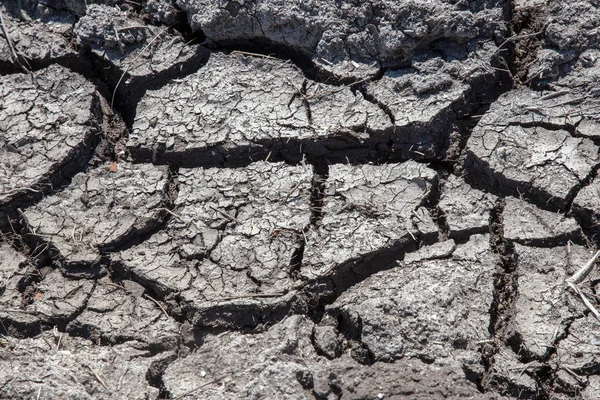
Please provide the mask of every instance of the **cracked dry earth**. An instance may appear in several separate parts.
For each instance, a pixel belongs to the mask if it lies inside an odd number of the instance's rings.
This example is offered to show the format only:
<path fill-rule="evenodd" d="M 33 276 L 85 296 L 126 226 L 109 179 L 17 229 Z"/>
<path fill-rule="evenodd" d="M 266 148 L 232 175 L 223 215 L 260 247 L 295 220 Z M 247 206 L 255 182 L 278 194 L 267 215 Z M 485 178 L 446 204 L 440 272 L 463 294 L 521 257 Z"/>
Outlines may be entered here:
<path fill-rule="evenodd" d="M 361 0 L 350 1 L 212 0 L 2 0 L 0 8 L 0 399 L 440 399 L 445 398 L 600 399 L 600 323 L 566 282 L 600 248 L 600 3 L 596 0 Z M 577 286 L 597 308 L 600 274 L 596 268 Z"/>

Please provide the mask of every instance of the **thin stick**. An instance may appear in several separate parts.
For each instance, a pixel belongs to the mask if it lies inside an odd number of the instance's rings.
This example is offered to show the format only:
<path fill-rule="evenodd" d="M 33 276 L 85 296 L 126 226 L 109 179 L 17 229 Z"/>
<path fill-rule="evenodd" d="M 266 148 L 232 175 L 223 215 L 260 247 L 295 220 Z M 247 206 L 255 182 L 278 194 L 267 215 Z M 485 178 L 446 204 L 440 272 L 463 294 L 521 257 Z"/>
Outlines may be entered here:
<path fill-rule="evenodd" d="M 62 332 L 61 332 L 58 339 L 56 347 L 56 348 L 57 353 L 60 348 L 62 338 L 63 334 Z"/>
<path fill-rule="evenodd" d="M 519 35 L 514 35 L 508 38 L 500 45 L 497 48 L 493 55 L 497 53 L 501 50 L 503 46 L 510 42 L 530 37 L 538 35 L 544 32 L 540 31 L 539 31 L 534 33 Z"/>
<path fill-rule="evenodd" d="M 580 297 L 583 302 L 596 318 L 596 319 L 600 321 L 600 314 L 596 308 L 591 304 L 587 298 L 573 282 L 567 281 L 567 283 Z"/>
<path fill-rule="evenodd" d="M 167 30 L 172 27 L 172 25 L 165 28 L 158 32 L 134 58 L 129 64 L 127 68 L 123 72 L 114 89 L 111 100 L 111 108 L 113 108 L 115 95 L 118 88 L 123 79 L 129 70 L 133 65 L 138 58 L 146 51 L 157 38 Z"/>
<path fill-rule="evenodd" d="M 155 303 L 162 311 L 169 320 L 170 318 L 170 316 L 169 315 L 162 305 L 156 300 L 150 296 L 146 294 L 143 295 L 143 296 L 148 299 Z"/>
<path fill-rule="evenodd" d="M 559 97 L 563 95 L 568 94 L 571 92 L 567 90 L 563 90 L 561 91 L 553 92 L 541 97 L 540 96 L 540 100 L 548 100 L 554 98 Z"/>
<path fill-rule="evenodd" d="M 49 316 L 39 311 L 20 310 L 18 309 L 3 309 L 5 310 L 0 310 L 0 313 L 20 313 L 25 314 L 36 315 L 40 314 L 45 316 Z"/>
<path fill-rule="evenodd" d="M 115 26 L 113 24 L 113 28 L 116 39 L 119 49 L 122 55 L 124 52 L 124 46 L 121 41 L 119 37 L 119 32 Z"/>
<path fill-rule="evenodd" d="M 567 100 L 563 102 L 551 105 L 545 106 L 545 108 L 553 108 L 571 104 L 572 103 L 576 103 L 585 100 L 585 97 L 580 97 L 569 100 Z"/>
<path fill-rule="evenodd" d="M 107 392 L 111 393 L 110 389 L 108 388 L 106 384 L 96 371 L 90 366 L 88 365 L 86 365 L 90 370 L 98 382 L 105 388 Z"/>
<path fill-rule="evenodd" d="M 8 34 L 8 30 L 6 27 L 6 25 L 1 11 L 0 13 L 0 23 L 2 26 L 2 31 L 8 44 L 11 51 L 15 59 L 15 60 L 23 70 L 27 73 L 31 73 L 31 71 L 29 70 L 22 64 L 16 51 Z"/>
<path fill-rule="evenodd" d="M 275 57 L 270 56 L 257 53 L 248 52 L 236 50 L 231 52 L 232 55 L 246 55 L 250 56 L 259 57 L 272 60 L 282 61 L 284 61 L 280 59 Z"/>
<path fill-rule="evenodd" d="M 329 267 L 320 274 L 322 277 L 326 277 L 332 275 L 334 272 L 336 268 L 336 264 L 334 263 L 332 263 Z"/>
<path fill-rule="evenodd" d="M 129 293 L 131 292 L 124 287 L 114 283 L 110 282 L 104 282 L 106 283 L 102 283 L 102 285 L 105 285 L 114 287 L 124 291 L 127 293 Z"/>
<path fill-rule="evenodd" d="M 188 225 L 189 225 L 193 222 L 192 221 L 188 221 L 186 220 L 182 217 L 172 211 L 167 208 L 159 208 L 156 210 L 161 211 L 165 211 L 171 215 L 177 218 Z"/>
<path fill-rule="evenodd" d="M 584 304 L 600 322 L 600 314 L 596 308 L 595 308 L 576 284 L 582 282 L 589 274 L 593 268 L 596 261 L 600 256 L 600 251 L 598 251 L 586 264 L 571 277 L 566 280 L 566 282 L 579 296 Z"/>
<path fill-rule="evenodd" d="M 506 72 L 510 75 L 512 79 L 514 79 L 514 75 L 510 69 L 510 68 L 507 63 L 505 59 L 504 58 L 500 58 L 500 60 L 502 63 L 506 68 L 505 72 Z"/>
<path fill-rule="evenodd" d="M 253 294 L 234 296 L 229 297 L 225 297 L 213 300 L 217 302 L 222 301 L 241 299 L 248 298 L 264 298 L 277 297 L 285 295 L 285 293 L 281 292 L 278 292 L 274 293 Z"/>
<path fill-rule="evenodd" d="M 211 205 L 208 207 L 212 209 L 215 211 L 225 217 L 231 220 L 240 224 L 242 224 L 242 222 L 236 218 L 223 211 L 222 211 Z"/>
<path fill-rule="evenodd" d="M 421 222 L 424 222 L 422 218 L 417 214 L 415 210 L 412 210 L 411 213 L 414 216 Z"/>
<path fill-rule="evenodd" d="M 284 205 L 288 200 L 293 193 L 298 189 L 303 182 L 301 179 L 289 192 L 288 192 L 285 198 L 280 204 L 280 205 Z"/>
<path fill-rule="evenodd" d="M 5 195 L 20 192 L 18 191 L 25 190 L 30 191 L 36 193 L 42 193 L 42 191 L 33 189 L 34 188 L 26 187 L 19 187 L 3 192 L 3 195 Z"/>
<path fill-rule="evenodd" d="M 120 390 L 123 379 L 127 373 L 129 368 L 129 366 L 127 366 L 124 373 L 121 376 L 118 383 L 117 390 L 118 391 Z"/>
<path fill-rule="evenodd" d="M 584 380 L 571 369 L 567 367 L 563 367 L 567 373 L 568 372 L 570 374 L 577 380 L 581 383 L 585 382 L 585 380 Z"/>
<path fill-rule="evenodd" d="M 179 400 L 195 392 L 200 389 L 213 384 L 219 382 L 229 376 L 231 374 L 225 374 L 211 381 L 201 385 L 177 397 L 172 400 Z"/>
<path fill-rule="evenodd" d="M 133 25 L 135 26 L 122 27 L 115 30 L 118 32 L 119 32 L 131 29 L 150 29 L 150 27 L 142 25 Z"/>
<path fill-rule="evenodd" d="M 600 251 L 598 251 L 585 265 L 570 278 L 567 279 L 567 282 L 577 284 L 583 281 L 591 271 L 595 262 L 600 256 Z"/>

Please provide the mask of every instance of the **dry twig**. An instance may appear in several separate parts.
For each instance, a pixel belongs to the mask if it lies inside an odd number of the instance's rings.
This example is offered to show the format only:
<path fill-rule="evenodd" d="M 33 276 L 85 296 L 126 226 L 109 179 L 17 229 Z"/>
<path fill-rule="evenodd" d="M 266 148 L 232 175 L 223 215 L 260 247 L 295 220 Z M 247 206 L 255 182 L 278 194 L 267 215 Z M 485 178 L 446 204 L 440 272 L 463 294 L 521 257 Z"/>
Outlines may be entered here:
<path fill-rule="evenodd" d="M 173 400 L 178 400 L 182 399 L 191 394 L 192 394 L 200 389 L 218 382 L 228 377 L 231 374 L 225 374 L 218 377 L 213 380 L 203 384 L 179 396 L 174 398 Z"/>
<path fill-rule="evenodd" d="M 503 43 L 499 45 L 493 55 L 497 54 L 505 45 L 513 41 L 515 41 L 539 35 L 543 33 L 542 31 L 538 31 L 538 32 L 529 33 L 529 34 L 518 35 L 516 34 L 506 39 Z"/>
<path fill-rule="evenodd" d="M 8 30 L 5 23 L 2 12 L 0 12 L 0 24 L 2 27 L 2 31 L 8 44 L 13 56 L 15 60 L 22 69 L 27 73 L 31 73 L 31 71 L 22 64 L 14 46 L 8 34 Z"/>
<path fill-rule="evenodd" d="M 165 309 L 157 300 L 146 294 L 143 295 L 143 296 L 148 299 L 155 303 L 162 311 L 169 320 L 170 317 L 166 310 Z"/>
<path fill-rule="evenodd" d="M 567 285 L 577 293 L 585 305 L 600 322 L 600 313 L 591 303 L 577 285 L 577 284 L 582 282 L 589 274 L 593 268 L 596 261 L 600 256 L 600 251 L 598 251 L 586 264 L 571 277 L 566 280 Z"/>
<path fill-rule="evenodd" d="M 231 52 L 232 55 L 244 55 L 256 57 L 279 61 L 283 61 L 281 59 L 267 55 L 256 53 L 236 50 Z"/>
<path fill-rule="evenodd" d="M 209 208 L 220 214 L 224 217 L 229 219 L 234 222 L 241 224 L 242 224 L 242 222 L 236 218 L 225 212 L 221 210 L 220 210 L 212 205 L 210 205 Z"/>
<path fill-rule="evenodd" d="M 142 49 L 131 61 L 127 67 L 123 72 L 120 78 L 114 88 L 111 100 L 111 108 L 114 108 L 114 101 L 117 90 L 126 74 L 131 69 L 135 62 L 152 44 L 161 35 L 170 28 L 173 26 L 168 26 L 158 32 Z"/>
<path fill-rule="evenodd" d="M 111 393 L 111 391 L 108 387 L 104 381 L 96 371 L 90 366 L 86 364 L 86 367 L 90 370 L 97 381 L 105 388 L 107 392 Z"/>
<path fill-rule="evenodd" d="M 273 293 L 263 293 L 251 294 L 225 297 L 213 300 L 214 301 L 225 301 L 241 299 L 252 298 L 266 298 L 277 297 L 285 295 L 285 293 L 283 292 L 277 292 Z"/>

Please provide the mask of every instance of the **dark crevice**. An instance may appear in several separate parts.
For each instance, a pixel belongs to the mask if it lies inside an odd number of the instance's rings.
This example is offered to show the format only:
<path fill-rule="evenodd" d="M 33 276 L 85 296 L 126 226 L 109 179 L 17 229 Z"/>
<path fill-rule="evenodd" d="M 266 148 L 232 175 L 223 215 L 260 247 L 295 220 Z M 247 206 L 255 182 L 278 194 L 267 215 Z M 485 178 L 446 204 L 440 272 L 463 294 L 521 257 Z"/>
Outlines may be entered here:
<path fill-rule="evenodd" d="M 300 279 L 302 265 L 303 259 L 306 243 L 303 234 L 296 234 L 296 247 L 292 254 L 290 262 L 290 270 L 289 274 L 291 278 L 296 280 Z"/>
<path fill-rule="evenodd" d="M 346 86 L 355 88 L 358 85 L 370 80 L 381 78 L 381 71 L 366 79 L 350 78 L 345 78 L 339 77 L 321 68 L 318 68 L 313 62 L 311 57 L 303 53 L 292 47 L 277 43 L 265 38 L 255 38 L 248 40 L 220 41 L 219 43 L 209 42 L 203 43 L 213 52 L 223 52 L 227 54 L 236 53 L 260 57 L 275 59 L 285 62 L 291 62 L 300 70 L 306 78 L 315 82 L 335 86 Z"/>
<path fill-rule="evenodd" d="M 315 226 L 319 224 L 323 217 L 323 211 L 327 181 L 329 178 L 329 167 L 326 163 L 313 164 L 313 176 L 311 185 L 310 202 L 311 217 L 310 218 L 310 225 Z"/>
<path fill-rule="evenodd" d="M 596 176 L 597 176 L 600 169 L 600 164 L 596 164 L 592 169 L 589 174 L 576 185 L 571 188 L 566 197 L 564 207 L 560 211 L 567 214 L 572 210 L 574 201 L 581 190 L 591 184 Z M 585 221 L 581 221 L 585 224 L 586 226 Z M 577 213 L 574 214 L 577 215 Z"/>
<path fill-rule="evenodd" d="M 524 128 L 541 128 L 552 131 L 566 131 L 572 136 L 576 136 L 576 126 L 571 124 L 566 124 L 554 123 L 550 121 L 512 121 L 508 123 L 508 126 L 518 126 Z"/>
<path fill-rule="evenodd" d="M 392 126 L 395 126 L 395 118 L 394 114 L 388 105 L 385 104 L 380 101 L 374 96 L 367 91 L 365 85 L 361 85 L 356 88 L 363 95 L 364 99 L 380 108 L 388 117 Z"/>
<path fill-rule="evenodd" d="M 429 212 L 438 229 L 438 241 L 444 241 L 450 238 L 450 230 L 444 211 L 439 207 L 439 203 L 446 180 L 450 174 L 450 171 L 442 167 L 443 168 L 437 168 L 438 175 L 427 197 L 426 197 L 423 205 Z"/>
<path fill-rule="evenodd" d="M 544 28 L 545 22 L 548 16 L 548 7 L 536 5 L 517 8 L 515 1 L 508 1 L 509 13 L 509 34 L 515 39 L 507 43 L 507 48 L 509 55 L 507 62 L 511 70 L 514 71 L 514 76 L 516 83 L 525 84 L 529 83 L 528 77 L 530 64 L 534 61 L 541 46 L 541 33 Z"/>
<path fill-rule="evenodd" d="M 553 248 L 567 245 L 567 243 L 585 245 L 589 242 L 588 241 L 583 233 L 578 232 L 576 233 L 570 233 L 560 234 L 551 238 L 535 239 L 521 239 L 511 240 L 512 242 L 520 244 L 526 246 L 540 248 Z"/>
<path fill-rule="evenodd" d="M 147 371 L 145 377 L 147 381 L 150 385 L 159 389 L 159 399 L 169 399 L 173 397 L 166 387 L 163 378 L 164 373 L 168 367 L 173 362 L 178 359 L 178 355 L 174 353 L 169 355 L 158 360 L 153 361 Z"/>
<path fill-rule="evenodd" d="M 373 353 L 362 340 L 363 324 L 362 319 L 359 314 L 352 314 L 344 310 L 332 310 L 332 315 L 338 320 L 338 329 L 345 339 L 349 347 L 351 357 L 359 363 L 366 366 L 371 365 L 376 361 Z"/>
<path fill-rule="evenodd" d="M 492 303 L 490 313 L 491 316 L 489 330 L 491 336 L 496 336 L 504 334 L 508 323 L 508 319 L 511 315 L 517 289 L 516 262 L 513 244 L 504 238 L 503 225 L 503 215 L 505 204 L 505 200 L 499 198 L 490 213 L 490 245 L 495 254 L 499 257 L 500 265 L 500 269 L 497 274 L 494 286 L 495 290 L 495 297 Z"/>
<path fill-rule="evenodd" d="M 313 285 L 309 285 L 308 290 L 321 289 L 323 286 L 329 289 L 321 299 L 321 305 L 333 303 L 339 296 L 349 288 L 371 276 L 376 273 L 397 267 L 399 261 L 403 260 L 405 253 L 417 250 L 417 243 L 411 240 L 407 242 L 399 240 L 390 244 L 387 248 L 379 249 L 354 260 L 347 261 L 331 271 L 330 275 L 319 278 L 313 282 Z"/>
<path fill-rule="evenodd" d="M 105 98 L 119 113 L 123 119 L 128 129 L 132 128 L 136 113 L 137 105 L 148 90 L 157 90 L 170 83 L 173 79 L 182 78 L 196 72 L 208 62 L 210 54 L 207 50 L 200 46 L 196 50 L 196 55 L 184 61 L 174 64 L 164 71 L 146 76 L 135 76 L 129 73 L 128 69 L 129 65 L 118 66 L 104 57 L 97 54 L 89 47 L 84 48 L 80 51 L 90 60 L 94 75 L 108 88 Z"/>
<path fill-rule="evenodd" d="M 200 28 L 194 32 L 188 22 L 188 16 L 186 12 L 180 8 L 178 4 L 174 1 L 170 1 L 170 5 L 172 5 L 177 11 L 177 20 L 173 26 L 174 29 L 183 37 L 186 44 L 191 45 L 203 45 L 206 41 L 206 36 Z"/>
<path fill-rule="evenodd" d="M 297 165 L 305 162 L 315 165 L 327 163 L 359 164 L 374 163 L 380 165 L 391 161 L 397 162 L 406 161 L 411 158 L 395 154 L 392 161 L 392 150 L 389 148 L 390 132 L 371 132 L 369 139 L 361 139 L 357 138 L 363 133 L 345 130 L 331 133 L 328 137 L 320 139 L 268 139 L 255 141 L 249 144 L 232 148 L 229 143 L 225 143 L 201 149 L 191 149 L 186 151 L 174 152 L 169 152 L 163 144 L 152 149 L 139 147 L 129 149 L 134 163 L 152 163 L 156 165 L 174 165 L 187 168 L 241 168 L 258 161 L 279 162 L 283 161 L 290 165 Z M 397 144 L 399 150 L 406 154 L 413 145 L 406 144 Z M 437 153 L 431 157 L 427 156 L 424 161 L 437 157 Z"/>
<path fill-rule="evenodd" d="M 465 169 L 464 179 L 468 184 L 477 189 L 485 191 L 500 197 L 505 197 L 510 196 L 524 200 L 536 206 L 540 209 L 556 213 L 564 213 L 569 205 L 570 198 L 573 197 L 574 190 L 567 196 L 563 199 L 556 197 L 552 195 L 542 188 L 535 187 L 531 182 L 527 182 L 515 181 L 492 169 L 487 161 L 481 159 L 469 150 L 466 154 L 464 165 Z"/>
<path fill-rule="evenodd" d="M 497 378 L 494 373 L 494 357 L 505 344 L 507 339 L 511 332 L 511 321 L 515 312 L 514 306 L 518 288 L 518 278 L 516 272 L 516 263 L 513 245 L 504 239 L 503 228 L 503 215 L 505 204 L 504 199 L 499 199 L 490 214 L 490 246 L 499 258 L 498 270 L 495 274 L 493 298 L 490 308 L 490 323 L 488 329 L 491 339 L 490 343 L 486 343 L 481 347 L 482 363 L 485 371 L 478 385 L 481 389 L 493 386 L 493 381 Z"/>

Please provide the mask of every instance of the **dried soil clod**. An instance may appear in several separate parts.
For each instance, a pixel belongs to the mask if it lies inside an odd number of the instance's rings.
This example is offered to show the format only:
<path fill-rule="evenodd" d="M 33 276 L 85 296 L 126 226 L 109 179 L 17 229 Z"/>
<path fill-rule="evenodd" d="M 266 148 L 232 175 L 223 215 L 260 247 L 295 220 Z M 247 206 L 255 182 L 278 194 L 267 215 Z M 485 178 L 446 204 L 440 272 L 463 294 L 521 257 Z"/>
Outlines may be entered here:
<path fill-rule="evenodd" d="M 518 89 L 505 94 L 497 100 L 475 128 L 467 144 L 467 154 L 464 166 L 469 181 L 496 194 L 518 197 L 524 194 L 528 200 L 535 198 L 538 204 L 557 209 L 564 209 L 568 204 L 574 190 L 591 175 L 599 161 L 597 145 L 587 138 L 573 137 L 570 131 L 573 124 L 568 121 L 569 115 L 560 107 L 553 109 L 559 112 L 545 113 L 538 110 L 530 111 L 524 108 L 542 96 L 528 89 Z M 555 102 L 560 102 L 561 98 L 543 101 L 549 105 Z"/>
<path fill-rule="evenodd" d="M 52 245 L 60 254 L 68 264 L 81 264 L 90 265 L 97 261 L 103 252 L 113 249 L 158 226 L 163 218 L 162 209 L 169 204 L 169 173 L 167 167 L 121 163 L 114 173 L 110 162 L 84 173 L 80 173 L 74 177 L 71 184 L 61 192 L 48 197 L 26 210 L 23 214 L 28 231 Z"/>
<path fill-rule="evenodd" d="M 548 247 L 566 244 L 567 242 L 583 244 L 583 234 L 580 227 L 574 219 L 565 217 L 561 214 L 538 209 L 537 207 L 526 202 L 512 197 L 507 197 L 503 215 L 503 228 L 504 238 L 511 241 L 524 244 Z"/>
<path fill-rule="evenodd" d="M 421 256 L 408 259 L 397 268 L 375 274 L 344 292 L 334 303 L 327 307 L 326 312 L 335 315 L 357 315 L 360 320 L 360 339 L 372 353 L 375 361 L 391 362 L 403 358 L 418 358 L 422 360 L 439 361 L 451 356 L 466 369 L 478 369 L 480 355 L 477 343 L 489 338 L 490 308 L 493 298 L 493 280 L 498 259 L 489 246 L 489 235 L 474 235 L 469 242 L 456 246 L 449 256 L 446 249 L 440 254 L 438 249 L 433 249 L 430 254 L 424 253 L 428 247 L 424 247 L 418 252 L 423 252 Z M 435 259 L 442 254 L 445 259 Z M 471 303 L 472 298 L 481 299 Z"/>
<path fill-rule="evenodd" d="M 304 100 L 298 96 L 298 87 L 302 87 L 305 78 L 301 71 L 291 65 L 270 60 L 234 55 L 213 54 L 207 64 L 197 72 L 160 89 L 147 92 L 138 105 L 132 132 L 126 145 L 136 159 L 161 163 L 174 162 L 181 166 L 211 166 L 222 162 L 247 164 L 249 159 L 264 159 L 269 153 L 282 154 L 293 159 L 302 159 L 302 153 L 314 156 L 323 156 L 331 149 L 352 149 L 361 146 L 355 139 L 349 140 L 340 131 L 368 132 L 381 135 L 391 128 L 386 115 L 377 107 L 368 102 L 359 94 L 353 94 L 349 88 L 340 88 L 313 82 L 308 85 L 311 97 Z M 306 108 L 310 107 L 310 119 Z M 371 143 L 364 152 L 370 151 Z"/>
<path fill-rule="evenodd" d="M 263 309 L 268 310 L 268 305 L 288 302 L 291 295 L 284 295 L 296 285 L 290 274 L 290 263 L 304 229 L 310 222 L 310 197 L 312 168 L 303 166 L 289 166 L 282 163 L 257 162 L 240 169 L 209 168 L 187 169 L 181 168 L 178 175 L 179 191 L 173 212 L 181 218 L 171 219 L 163 230 L 156 233 L 143 243 L 121 252 L 116 259 L 125 269 L 160 293 L 177 292 L 189 311 L 192 321 L 210 323 L 212 311 L 239 306 L 250 310 L 237 322 L 233 322 L 239 314 L 223 315 L 225 324 L 236 323 L 245 324 Z M 294 192 L 285 204 L 280 203 L 294 187 Z"/>
<path fill-rule="evenodd" d="M 489 227 L 491 216 L 491 212 L 496 202 L 497 197 L 489 193 L 483 192 L 472 187 L 461 178 L 451 175 L 444 184 L 442 189 L 438 206 L 445 217 L 448 226 L 450 238 L 462 238 L 471 236 L 473 234 L 480 234 L 489 232 Z"/>
<path fill-rule="evenodd" d="M 509 339 L 514 351 L 529 359 L 544 361 L 553 353 L 557 341 L 565 335 L 572 320 L 581 316 L 585 308 L 581 303 L 565 290 L 565 284 L 575 268 L 588 260 L 589 254 L 583 247 L 576 245 L 571 246 L 571 253 L 567 252 L 566 246 L 550 248 L 540 248 L 524 246 L 516 244 L 515 249 L 517 263 L 516 270 L 519 288 L 514 305 L 515 313 L 513 320 L 514 333 Z"/>
<path fill-rule="evenodd" d="M 194 71 L 204 64 L 209 54 L 200 44 L 188 45 L 178 33 L 171 29 L 175 23 L 163 28 L 147 24 L 134 14 L 120 10 L 116 7 L 103 4 L 89 4 L 86 8 L 86 14 L 74 25 L 73 32 L 78 44 L 91 50 L 97 73 L 112 90 L 110 101 L 111 108 L 116 104 L 129 124 L 131 115 L 135 113 L 136 104 L 147 89 L 161 86 L 171 79 L 181 77 Z"/>
<path fill-rule="evenodd" d="M 310 1 L 291 4 L 281 0 L 262 0 L 243 5 L 229 2 L 227 7 L 214 0 L 176 0 L 177 5 L 187 13 L 189 24 L 194 31 L 202 31 L 210 41 L 223 44 L 240 43 L 268 43 L 309 59 L 318 69 L 338 79 L 357 80 L 376 75 L 380 68 L 408 64 L 415 53 L 433 43 L 440 43 L 440 48 L 461 48 L 465 42 L 484 41 L 503 26 L 502 6 L 499 2 L 484 6 L 469 4 L 458 5 L 439 1 L 431 1 L 426 4 L 412 1 L 381 0 L 372 2 L 340 3 L 331 0 L 315 2 Z"/>
<path fill-rule="evenodd" d="M 31 75 L 19 74 L 0 76 L 0 130 L 3 134 L 0 139 L 0 225 L 6 224 L 7 215 L 12 215 L 18 207 L 24 208 L 62 183 L 86 164 L 97 141 L 105 118 L 99 106 L 99 102 L 94 86 L 79 75 L 57 65 L 53 65 L 44 70 L 33 73 L 33 80 Z"/>
<path fill-rule="evenodd" d="M 125 398 L 134 400 L 157 399 L 160 390 L 150 385 L 146 379 L 146 375 L 154 362 L 158 362 L 173 353 L 153 354 L 147 351 L 136 349 L 134 344 L 117 344 L 111 347 L 97 345 L 86 339 L 64 335 L 60 349 L 49 348 L 47 344 L 53 341 L 52 332 L 45 332 L 36 338 L 20 339 L 7 337 L 7 346 L 0 346 L 0 366 L 4 371 L 0 376 L 0 394 L 7 398 L 36 398 L 37 394 L 42 398 L 62 398 L 75 397 L 83 399 L 98 398 Z M 15 364 L 26 362 L 28 367 L 26 375 L 21 368 L 14 368 Z M 127 384 L 116 385 L 126 373 Z M 43 376 L 43 379 L 35 379 L 36 376 Z"/>
<path fill-rule="evenodd" d="M 330 167 L 328 180 L 325 184 L 325 196 L 322 209 L 323 217 L 321 222 L 306 233 L 307 241 L 305 245 L 302 273 L 307 279 L 316 279 L 331 268 L 336 270 L 335 274 L 340 281 L 351 279 L 346 269 L 351 268 L 354 274 L 368 274 L 368 270 L 386 265 L 400 258 L 403 252 L 412 250 L 415 245 L 415 236 L 420 234 L 413 226 L 413 214 L 425 200 L 437 178 L 436 172 L 422 164 L 410 161 L 402 164 L 387 164 L 380 166 L 369 165 L 353 166 L 337 164 Z M 436 231 L 428 232 L 422 239 L 427 242 L 437 238 L 437 229 L 431 220 L 431 224 L 420 223 L 424 226 L 430 226 Z M 428 219 L 428 213 L 423 213 L 421 219 Z"/>
<path fill-rule="evenodd" d="M 67 37 L 75 21 L 75 15 L 65 9 L 47 7 L 42 4 L 30 4 L 38 2 L 18 0 L 4 0 L 0 6 L 0 33 L 4 36 L 0 38 L 0 73 L 23 72 L 30 74 L 32 69 L 57 63 L 73 65 L 85 64 L 85 61 L 78 59 L 76 49 L 72 46 Z"/>

